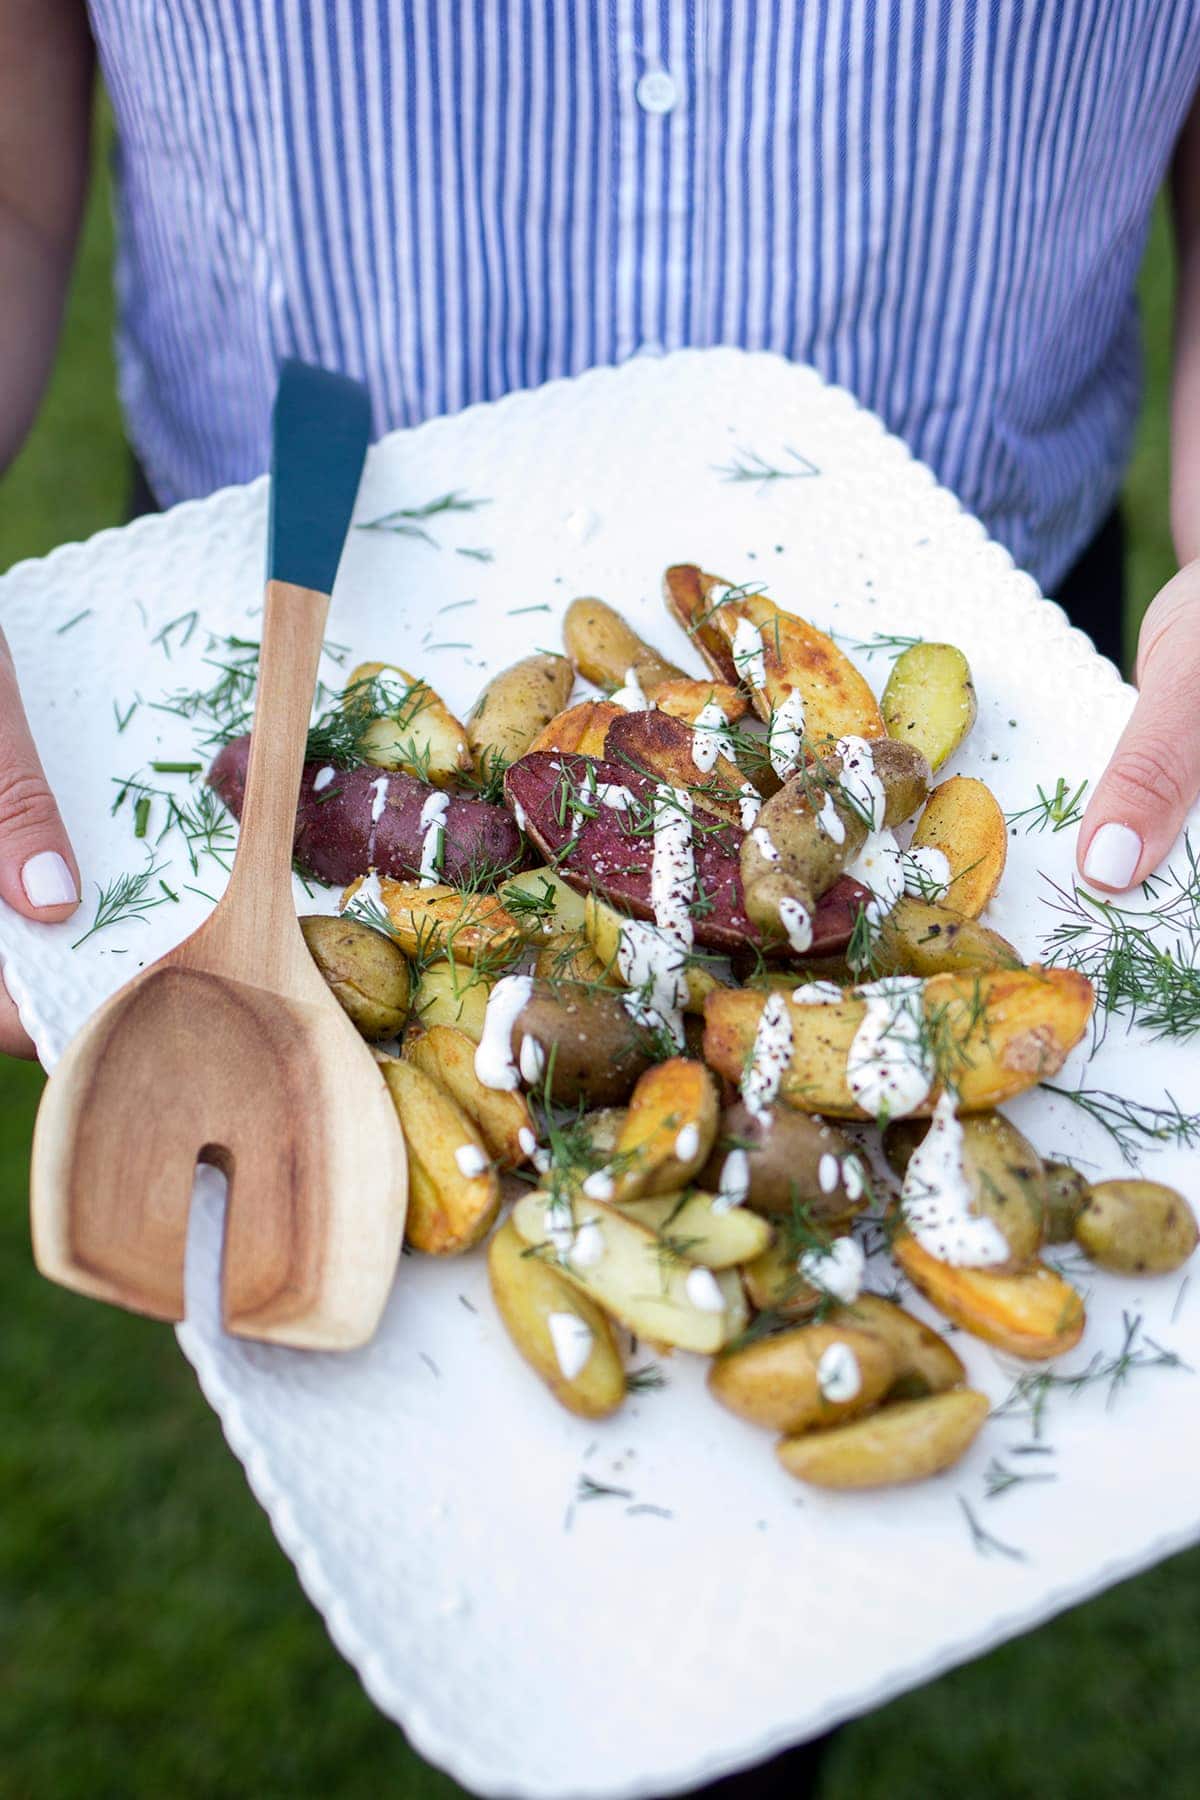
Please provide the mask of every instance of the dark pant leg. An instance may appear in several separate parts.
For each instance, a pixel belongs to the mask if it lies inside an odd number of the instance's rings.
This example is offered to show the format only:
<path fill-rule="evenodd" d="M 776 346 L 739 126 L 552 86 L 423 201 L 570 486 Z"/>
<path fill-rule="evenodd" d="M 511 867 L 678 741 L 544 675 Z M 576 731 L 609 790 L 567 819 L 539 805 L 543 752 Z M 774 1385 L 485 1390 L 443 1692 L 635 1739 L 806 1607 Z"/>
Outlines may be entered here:
<path fill-rule="evenodd" d="M 130 479 L 126 509 L 126 522 L 147 514 L 156 513 L 161 510 L 160 505 L 148 483 L 144 472 L 138 460 L 131 456 L 130 463 Z"/>
<path fill-rule="evenodd" d="M 831 1732 L 806 1744 L 784 1752 L 767 1762 L 723 1778 L 704 1788 L 693 1790 L 683 1800 L 815 1800 L 824 1757 L 837 1732 Z"/>
<path fill-rule="evenodd" d="M 1123 623 L 1125 603 L 1125 559 L 1126 537 L 1122 514 L 1117 507 L 1107 518 L 1095 537 L 1051 596 L 1063 606 L 1073 624 L 1090 636 L 1098 651 L 1123 669 Z"/>

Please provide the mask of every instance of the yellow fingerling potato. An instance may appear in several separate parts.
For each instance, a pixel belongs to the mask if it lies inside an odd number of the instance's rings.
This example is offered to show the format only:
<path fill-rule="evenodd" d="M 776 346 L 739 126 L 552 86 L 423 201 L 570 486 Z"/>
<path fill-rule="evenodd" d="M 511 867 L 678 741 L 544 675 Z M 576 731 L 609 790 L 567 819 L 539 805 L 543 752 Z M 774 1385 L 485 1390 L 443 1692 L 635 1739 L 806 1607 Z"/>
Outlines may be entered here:
<path fill-rule="evenodd" d="M 946 1391 L 966 1381 L 965 1366 L 946 1340 L 903 1308 L 879 1295 L 863 1293 L 852 1304 L 832 1310 L 825 1323 L 832 1326 L 853 1327 L 881 1338 L 889 1347 L 896 1367 L 890 1393 L 905 1398 Z"/>
<path fill-rule="evenodd" d="M 989 1264 L 993 1273 L 1012 1272 L 1030 1261 L 1042 1244 L 1045 1207 L 1045 1178 L 1042 1163 L 1035 1149 L 1010 1121 L 994 1111 L 969 1115 L 959 1121 L 962 1137 L 961 1167 L 974 1215 L 991 1220 L 1009 1247 L 1009 1260 L 1002 1264 Z M 904 1176 L 912 1153 L 923 1140 L 928 1128 L 924 1120 L 902 1119 L 888 1126 L 884 1136 L 884 1149 L 894 1171 Z"/>
<path fill-rule="evenodd" d="M 797 1252 L 779 1239 L 742 1267 L 743 1283 L 747 1297 L 756 1311 L 776 1313 L 787 1319 L 804 1319 L 816 1312 L 826 1298 L 824 1292 L 800 1275 Z M 834 1227 L 830 1226 L 831 1237 Z"/>
<path fill-rule="evenodd" d="M 1045 1191 L 1044 1242 L 1049 1245 L 1060 1245 L 1073 1242 L 1076 1222 L 1089 1192 L 1089 1185 L 1085 1177 L 1070 1165 L 1054 1161 L 1044 1163 Z"/>
<path fill-rule="evenodd" d="M 528 1245 L 553 1247 L 561 1273 L 639 1337 L 712 1356 L 744 1330 L 749 1315 L 736 1273 L 714 1273 L 673 1253 L 654 1231 L 600 1202 L 577 1196 L 564 1206 L 539 1189 L 518 1200 L 512 1216 L 516 1230 Z"/>
<path fill-rule="evenodd" d="M 424 957 L 438 951 L 460 962 L 473 962 L 483 955 L 501 961 L 519 955 L 525 936 L 519 921 L 510 914 L 496 894 L 468 893 L 447 885 L 425 885 L 380 878 L 380 896 L 398 943 L 409 955 Z"/>
<path fill-rule="evenodd" d="M 893 1241 L 893 1255 L 906 1275 L 942 1314 L 965 1330 L 1013 1356 L 1032 1361 L 1046 1361 L 1075 1347 L 1086 1325 L 1083 1297 L 1055 1272 L 1040 1262 L 1014 1275 L 953 1266 L 931 1257 L 908 1232 L 902 1230 Z"/>
<path fill-rule="evenodd" d="M 477 1043 L 482 1035 L 488 1001 L 493 983 L 491 979 L 475 969 L 471 963 L 448 958 L 428 965 L 421 973 L 412 1004 L 412 1019 L 425 1029 L 443 1025 L 457 1028 Z"/>
<path fill-rule="evenodd" d="M 485 1236 L 498 1213 L 501 1189 L 480 1134 L 445 1087 L 410 1062 L 380 1057 L 379 1064 L 404 1135 L 409 1164 L 409 1199 L 405 1235 L 412 1248 L 434 1255 L 451 1255 L 467 1250 Z"/>
<path fill-rule="evenodd" d="M 443 1085 L 477 1129 L 490 1159 L 503 1168 L 513 1169 L 529 1161 L 529 1149 L 536 1137 L 527 1101 L 521 1092 L 487 1088 L 474 1072 L 476 1042 L 463 1031 L 444 1025 L 433 1025 L 406 1039 L 403 1058 Z"/>
<path fill-rule="evenodd" d="M 824 1431 L 784 1438 L 776 1449 L 785 1471 L 812 1486 L 836 1490 L 863 1490 L 915 1482 L 933 1476 L 958 1462 L 976 1439 L 989 1414 L 990 1403 L 984 1394 L 965 1387 L 948 1392 L 889 1405 L 868 1417 Z"/>
<path fill-rule="evenodd" d="M 558 714 L 547 723 L 528 747 L 530 752 L 550 752 L 575 753 L 601 758 L 604 754 L 605 737 L 612 721 L 622 716 L 624 709 L 608 701 L 591 700 L 579 703 Z"/>
<path fill-rule="evenodd" d="M 699 1180 L 705 1188 L 738 1192 L 744 1184 L 746 1204 L 761 1215 L 791 1218 L 798 1200 L 805 1205 L 815 1223 L 845 1220 L 865 1207 L 869 1198 L 869 1176 L 865 1165 L 846 1133 L 824 1121 L 783 1106 L 768 1108 L 763 1116 L 755 1115 L 740 1100 L 723 1109 L 715 1149 Z"/>
<path fill-rule="evenodd" d="M 968 661 L 960 649 L 946 643 L 920 642 L 903 651 L 894 663 L 880 705 L 889 736 L 919 748 L 935 771 L 956 751 L 974 725 L 977 714 L 977 700 Z"/>
<path fill-rule="evenodd" d="M 731 1411 L 751 1423 L 792 1435 L 837 1425 L 873 1410 L 894 1382 L 898 1370 L 889 1345 L 881 1337 L 850 1327 L 825 1323 L 791 1328 L 716 1357 L 711 1366 L 707 1382 L 712 1395 Z M 841 1374 L 846 1386 L 840 1389 L 830 1377 Z M 846 1398 L 830 1397 L 845 1392 Z"/>
<path fill-rule="evenodd" d="M 570 887 L 548 866 L 542 865 L 519 873 L 506 880 L 500 890 L 500 898 L 534 942 L 543 937 L 566 937 L 584 928 L 585 898 Z"/>
<path fill-rule="evenodd" d="M 358 738 L 358 750 L 369 765 L 401 770 L 440 786 L 450 786 L 456 777 L 471 770 L 472 762 L 465 726 L 451 713 L 440 697 L 424 681 L 395 665 L 366 661 L 355 668 L 343 697 L 343 707 L 354 710 L 368 702 L 380 709 Z"/>
<path fill-rule="evenodd" d="M 707 712 L 708 721 L 712 721 L 712 714 L 706 710 L 715 705 L 729 724 L 741 719 L 749 709 L 749 700 L 742 690 L 727 683 L 679 676 L 651 683 L 645 690 L 657 709 L 693 726 L 702 712 Z"/>
<path fill-rule="evenodd" d="M 1158 1274 L 1173 1272 L 1189 1259 L 1198 1245 L 1197 1219 L 1185 1198 L 1174 1189 L 1155 1182 L 1136 1179 L 1116 1179 L 1090 1186 L 1074 1226 L 1075 1239 L 1099 1266 L 1123 1274 Z"/>
<path fill-rule="evenodd" d="M 906 974 L 926 978 L 935 974 L 1022 968 L 1024 962 L 1015 948 L 996 931 L 947 907 L 907 895 L 901 897 L 882 922 L 873 952 L 873 969 L 877 975 Z"/>
<path fill-rule="evenodd" d="M 575 677 L 569 661 L 552 653 L 540 652 L 528 657 L 499 673 L 486 685 L 466 719 L 466 737 L 478 773 L 486 778 L 524 755 L 543 728 L 566 707 Z"/>
<path fill-rule="evenodd" d="M 619 989 L 622 984 L 611 968 L 600 961 L 584 933 L 579 932 L 552 939 L 537 951 L 533 972 L 542 980 L 550 984 L 573 983 Z"/>
<path fill-rule="evenodd" d="M 584 928 L 598 961 L 613 979 L 625 986 L 620 970 L 622 933 L 629 921 L 595 893 L 584 898 Z M 684 971 L 687 988 L 686 1011 L 701 1013 L 710 994 L 723 988 L 724 984 L 708 965 L 692 958 Z"/>
<path fill-rule="evenodd" d="M 833 641 L 806 621 L 782 609 L 764 595 L 747 595 L 694 565 L 677 565 L 666 570 L 664 586 L 667 609 L 692 639 L 717 679 L 746 687 L 759 716 L 765 720 L 797 690 L 803 697 L 805 735 L 817 744 L 849 735 L 881 739 L 886 732 L 877 701 L 865 679 Z"/>
<path fill-rule="evenodd" d="M 398 1034 L 404 1023 L 412 996 L 409 965 L 399 946 L 384 933 L 352 918 L 313 914 L 298 920 L 306 946 L 328 986 L 363 1037 L 372 1042 Z"/>
<path fill-rule="evenodd" d="M 601 1197 L 620 1202 L 662 1194 L 679 1194 L 706 1163 L 715 1140 L 719 1114 L 716 1085 L 708 1069 L 702 1063 L 675 1056 L 652 1066 L 639 1078 L 630 1098 L 628 1111 L 608 1175 L 612 1191 Z"/>
<path fill-rule="evenodd" d="M 934 788 L 917 821 L 910 848 L 939 850 L 948 864 L 950 884 L 940 903 L 964 918 L 975 919 L 996 893 L 1006 864 L 1008 836 L 1005 818 L 996 798 L 981 780 L 956 775 Z"/>
<path fill-rule="evenodd" d="M 714 1196 L 694 1189 L 685 1194 L 624 1202 L 620 1211 L 655 1231 L 663 1242 L 683 1247 L 686 1257 L 711 1269 L 731 1269 L 758 1257 L 771 1243 L 772 1229 L 766 1220 L 742 1207 L 721 1211 Z"/>
<path fill-rule="evenodd" d="M 1034 968 L 931 977 L 923 986 L 923 1017 L 958 1092 L 961 1112 L 986 1111 L 1055 1073 L 1085 1031 L 1095 1001 L 1091 983 L 1073 970 Z M 792 1034 L 792 1056 L 781 1080 L 780 1099 L 800 1110 L 850 1119 L 867 1117 L 848 1086 L 847 1061 L 853 1041 L 867 1014 L 867 1001 L 852 995 L 839 1001 L 805 1006 L 785 1001 Z M 752 1052 L 765 997 L 760 990 L 719 990 L 705 1001 L 704 1058 L 713 1070 L 737 1084 Z M 927 1097 L 912 1112 L 925 1117 L 937 1099 L 936 1079 Z"/>
<path fill-rule="evenodd" d="M 510 1221 L 493 1236 L 488 1247 L 488 1271 L 492 1295 L 509 1336 L 521 1356 L 568 1411 L 586 1418 L 606 1418 L 618 1409 L 626 1394 L 626 1377 L 610 1324 L 604 1312 L 543 1257 L 531 1254 Z"/>
<path fill-rule="evenodd" d="M 625 684 L 629 670 L 634 670 L 644 691 L 660 682 L 686 678 L 683 671 L 663 657 L 635 633 L 621 615 L 602 600 L 585 597 L 574 600 L 567 610 L 563 625 L 564 644 L 568 655 L 581 676 L 601 687 L 616 688 Z"/>

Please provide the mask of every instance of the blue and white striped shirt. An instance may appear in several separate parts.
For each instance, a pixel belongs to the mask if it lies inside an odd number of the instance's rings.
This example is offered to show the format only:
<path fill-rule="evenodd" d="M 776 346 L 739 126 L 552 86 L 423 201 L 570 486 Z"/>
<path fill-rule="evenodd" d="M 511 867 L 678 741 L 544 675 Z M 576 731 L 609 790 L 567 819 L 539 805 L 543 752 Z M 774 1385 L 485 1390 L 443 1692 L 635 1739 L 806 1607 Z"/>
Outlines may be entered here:
<path fill-rule="evenodd" d="M 293 353 L 367 378 L 379 431 L 657 347 L 735 343 L 810 362 L 882 415 L 1046 585 L 1052 587 L 1114 501 L 1131 441 L 1141 380 L 1135 281 L 1152 204 L 1200 76 L 1200 0 L 157 0 L 90 0 L 93 24 L 119 127 L 119 364 L 132 441 L 166 502 L 256 475 L 266 464 L 269 404 L 279 359 Z"/>

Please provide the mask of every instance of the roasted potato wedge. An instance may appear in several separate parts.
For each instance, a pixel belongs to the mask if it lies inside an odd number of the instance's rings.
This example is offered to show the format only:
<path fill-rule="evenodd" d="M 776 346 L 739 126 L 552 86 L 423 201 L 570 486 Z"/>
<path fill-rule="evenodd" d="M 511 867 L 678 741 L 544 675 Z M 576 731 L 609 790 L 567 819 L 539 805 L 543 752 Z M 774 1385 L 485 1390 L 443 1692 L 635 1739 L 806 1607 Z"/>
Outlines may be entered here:
<path fill-rule="evenodd" d="M 511 1041 L 516 1060 L 530 1086 L 544 1088 L 558 1104 L 600 1106 L 623 1103 L 652 1061 L 652 1046 L 646 1034 L 631 1018 L 618 995 L 567 983 L 552 985 L 537 980 L 513 1027 Z"/>
<path fill-rule="evenodd" d="M 961 1112 L 989 1110 L 1056 1072 L 1085 1031 L 1095 1001 L 1091 984 L 1075 971 L 1034 967 L 1027 970 L 986 972 L 976 975 L 936 975 L 922 985 L 925 1022 L 958 1092 Z M 794 1047 L 780 1086 L 780 1099 L 800 1110 L 849 1119 L 869 1117 L 851 1092 L 846 1064 L 855 1036 L 867 1016 L 867 999 L 860 994 L 811 1006 L 785 1001 Z M 722 989 L 706 999 L 704 1053 L 709 1066 L 732 1082 L 739 1082 L 750 1058 L 766 995 L 759 991 Z M 911 1110 L 916 1117 L 929 1114 L 940 1090 L 936 1076 L 927 1098 Z"/>
<path fill-rule="evenodd" d="M 919 1481 L 955 1465 L 972 1445 L 988 1416 L 991 1405 L 984 1394 L 966 1387 L 931 1396 L 889 1405 L 870 1416 L 830 1429 L 782 1439 L 776 1450 L 785 1471 L 810 1485 L 835 1490 L 869 1489 Z"/>
<path fill-rule="evenodd" d="M 424 1030 L 439 1025 L 457 1028 L 477 1043 L 482 1035 L 488 1000 L 493 986 L 493 981 L 471 964 L 448 958 L 426 965 L 421 974 L 412 1003 L 411 1016 Z"/>
<path fill-rule="evenodd" d="M 903 651 L 895 660 L 880 705 L 889 737 L 912 745 L 924 755 L 933 771 L 939 768 L 962 743 L 976 721 L 977 701 L 969 664 L 961 649 L 946 643 L 920 642 Z"/>
<path fill-rule="evenodd" d="M 904 894 L 882 920 L 872 953 L 872 966 L 876 975 L 905 974 L 926 978 L 935 974 L 1023 968 L 1021 955 L 1001 935 L 975 919 L 957 913 L 944 906 Z"/>
<path fill-rule="evenodd" d="M 579 1196 L 569 1203 L 571 1219 L 565 1219 L 566 1208 L 538 1189 L 519 1200 L 512 1215 L 515 1228 L 527 1244 L 557 1250 L 560 1270 L 637 1336 L 704 1354 L 713 1354 L 744 1330 L 748 1316 L 738 1277 L 732 1272 L 714 1273 L 667 1251 L 654 1231 L 602 1203 Z"/>
<path fill-rule="evenodd" d="M 605 986 L 618 991 L 623 985 L 613 969 L 599 959 L 584 933 L 578 932 L 567 936 L 553 938 L 537 952 L 533 971 L 538 978 L 552 985 L 564 983 Z"/>
<path fill-rule="evenodd" d="M 579 703 L 558 714 L 545 725 L 529 746 L 527 753 L 540 752 L 575 753 L 597 757 L 603 756 L 605 736 L 611 723 L 623 714 L 623 709 L 609 701 L 588 700 Z"/>
<path fill-rule="evenodd" d="M 977 917 L 995 894 L 1006 864 L 1008 835 L 1004 814 L 988 786 L 973 777 L 954 776 L 933 790 L 917 821 L 910 847 L 910 851 L 938 851 L 945 861 L 949 879 L 947 890 L 939 902 L 955 913 L 971 920 Z"/>
<path fill-rule="evenodd" d="M 536 943 L 540 937 L 565 938 L 583 930 L 585 922 L 585 897 L 567 885 L 552 867 L 542 865 L 521 872 L 509 878 L 500 889 L 500 897 L 505 907 L 519 923 L 531 941 Z"/>
<path fill-rule="evenodd" d="M 548 652 L 540 652 L 525 658 L 496 675 L 484 688 L 466 720 L 466 737 L 478 773 L 486 777 L 525 754 L 544 727 L 567 706 L 575 676 L 568 659 Z"/>
<path fill-rule="evenodd" d="M 972 1197 L 971 1210 L 979 1217 L 989 1219 L 1009 1246 L 1008 1262 L 988 1264 L 993 1273 L 1018 1270 L 1035 1256 L 1043 1240 L 1045 1205 L 1045 1175 L 1038 1152 L 1008 1119 L 992 1111 L 960 1118 L 963 1174 Z M 884 1149 L 895 1172 L 905 1176 L 911 1155 L 930 1129 L 924 1120 L 901 1119 L 888 1126 L 884 1136 Z"/>
<path fill-rule="evenodd" d="M 701 769 L 693 757 L 698 738 L 691 725 L 662 711 L 654 710 L 622 713 L 609 727 L 605 741 L 604 760 L 639 770 L 659 781 L 691 792 L 696 805 L 741 829 L 741 803 L 749 790 L 735 763 L 720 755 L 708 770 Z"/>
<path fill-rule="evenodd" d="M 719 708 L 727 723 L 735 723 L 749 711 L 749 700 L 741 689 L 722 682 L 680 676 L 653 682 L 646 691 L 657 709 L 694 726 L 704 713 L 707 723 L 713 720 L 712 707 Z"/>
<path fill-rule="evenodd" d="M 1089 1184 L 1082 1174 L 1068 1164 L 1051 1160 L 1044 1163 L 1045 1192 L 1044 1240 L 1047 1245 L 1060 1245 L 1072 1242 L 1075 1234 L 1075 1224 L 1089 1191 Z"/>
<path fill-rule="evenodd" d="M 298 920 L 304 940 L 320 973 L 357 1029 L 370 1042 L 398 1035 L 407 1017 L 411 996 L 410 966 L 400 948 L 388 935 L 354 919 L 325 915 L 308 915 Z"/>
<path fill-rule="evenodd" d="M 628 1108 L 620 1106 L 611 1106 L 594 1109 L 586 1113 L 582 1122 L 586 1129 L 593 1154 L 601 1158 L 608 1158 L 615 1149 L 628 1114 Z"/>
<path fill-rule="evenodd" d="M 712 1269 L 730 1269 L 756 1258 L 771 1244 L 772 1231 L 765 1219 L 743 1208 L 720 1210 L 713 1195 L 692 1188 L 685 1194 L 656 1197 L 623 1203 L 620 1211 L 652 1229 L 669 1249 L 674 1246 L 690 1260 Z"/>
<path fill-rule="evenodd" d="M 527 1101 L 519 1091 L 488 1088 L 477 1077 L 474 1064 L 476 1042 L 465 1032 L 446 1025 L 433 1025 L 405 1040 L 403 1058 L 440 1083 L 447 1090 L 478 1131 L 490 1159 L 502 1168 L 513 1169 L 527 1162 L 536 1136 Z"/>
<path fill-rule="evenodd" d="M 709 1390 L 718 1401 L 740 1417 L 771 1430 L 792 1434 L 834 1426 L 873 1410 L 896 1379 L 897 1367 L 891 1348 L 881 1336 L 847 1326 L 824 1323 L 791 1328 L 719 1355 L 713 1362 L 708 1377 Z"/>
<path fill-rule="evenodd" d="M 645 1197 L 682 1192 L 707 1161 L 716 1135 L 719 1107 L 714 1079 L 703 1063 L 675 1056 L 648 1068 L 639 1078 L 632 1093 L 623 1127 L 609 1168 L 598 1171 L 589 1179 L 589 1190 L 601 1198 L 621 1203 Z"/>
<path fill-rule="evenodd" d="M 850 1327 L 879 1336 L 886 1342 L 894 1358 L 895 1376 L 889 1392 L 897 1397 L 914 1398 L 922 1394 L 943 1392 L 964 1383 L 967 1373 L 960 1358 L 942 1336 L 895 1303 L 875 1294 L 862 1293 L 853 1303 L 828 1313 L 826 1323 L 835 1327 Z"/>
<path fill-rule="evenodd" d="M 492 1238 L 488 1247 L 488 1273 L 493 1298 L 511 1340 L 522 1357 L 566 1409 L 585 1418 L 606 1418 L 618 1409 L 626 1394 L 626 1377 L 609 1320 L 600 1308 L 547 1259 L 527 1254 L 528 1247 L 509 1221 Z"/>
<path fill-rule="evenodd" d="M 628 959 L 622 955 L 622 932 L 627 923 L 625 917 L 597 894 L 584 897 L 584 929 L 599 964 L 623 985 L 622 961 L 629 967 Z M 693 958 L 688 963 L 685 973 L 688 992 L 687 1009 L 701 1014 L 708 995 L 724 985 L 708 965 Z"/>
<path fill-rule="evenodd" d="M 816 1221 L 841 1221 L 863 1209 L 869 1195 L 869 1179 L 864 1164 L 846 1134 L 823 1120 L 783 1106 L 774 1107 L 760 1120 L 740 1101 L 723 1109 L 712 1156 L 700 1176 L 701 1185 L 729 1198 L 732 1204 L 744 1202 L 763 1216 L 790 1216 L 798 1202 L 807 1206 Z"/>
<path fill-rule="evenodd" d="M 634 670 L 644 691 L 659 683 L 686 678 L 683 671 L 642 640 L 618 612 L 602 600 L 584 596 L 573 601 L 567 610 L 563 624 L 563 637 L 568 656 L 581 676 L 603 688 L 618 688 L 624 684 L 629 670 Z"/>
<path fill-rule="evenodd" d="M 447 1090 L 412 1062 L 380 1057 L 379 1064 L 403 1132 L 409 1159 L 409 1200 L 405 1236 L 412 1248 L 434 1255 L 458 1254 L 478 1243 L 491 1227 L 500 1206 L 500 1184 L 478 1131 Z"/>
<path fill-rule="evenodd" d="M 664 582 L 667 608 L 691 638 L 717 679 L 749 689 L 756 712 L 766 721 L 797 690 L 803 697 L 804 728 L 811 741 L 834 740 L 849 735 L 880 739 L 886 734 L 879 707 L 865 679 L 828 636 L 762 595 L 748 595 L 693 565 L 677 565 L 667 570 Z"/>
<path fill-rule="evenodd" d="M 377 767 L 402 770 L 442 787 L 473 767 L 466 729 L 427 683 L 396 665 L 366 661 L 354 669 L 343 698 L 343 706 L 355 709 L 378 704 L 380 710 L 358 738 L 358 748 L 365 761 Z"/>
<path fill-rule="evenodd" d="M 1073 1229 L 1077 1241 L 1091 1259 L 1104 1268 L 1121 1274 L 1163 1274 L 1179 1269 L 1192 1255 L 1198 1243 L 1197 1219 L 1185 1198 L 1178 1191 L 1159 1183 L 1138 1179 L 1116 1179 L 1090 1185 Z"/>
<path fill-rule="evenodd" d="M 497 959 L 519 955 L 525 936 L 520 922 L 509 913 L 497 895 L 482 892 L 466 893 L 454 887 L 382 880 L 379 884 L 381 898 L 397 941 L 407 954 L 425 956 L 436 950 L 461 962 L 471 962 L 484 955 Z"/>
<path fill-rule="evenodd" d="M 952 1266 L 933 1259 L 907 1231 L 901 1230 L 893 1241 L 893 1255 L 908 1278 L 943 1315 L 977 1337 L 1018 1358 L 1042 1362 L 1069 1351 L 1080 1340 L 1085 1324 L 1085 1304 L 1077 1291 L 1052 1270 L 1039 1262 L 1014 1275 Z"/>
<path fill-rule="evenodd" d="M 824 1293 L 800 1274 L 795 1249 L 788 1246 L 781 1237 L 756 1257 L 743 1265 L 742 1274 L 746 1295 L 756 1311 L 774 1313 L 785 1319 L 804 1319 L 816 1312 L 826 1299 Z"/>

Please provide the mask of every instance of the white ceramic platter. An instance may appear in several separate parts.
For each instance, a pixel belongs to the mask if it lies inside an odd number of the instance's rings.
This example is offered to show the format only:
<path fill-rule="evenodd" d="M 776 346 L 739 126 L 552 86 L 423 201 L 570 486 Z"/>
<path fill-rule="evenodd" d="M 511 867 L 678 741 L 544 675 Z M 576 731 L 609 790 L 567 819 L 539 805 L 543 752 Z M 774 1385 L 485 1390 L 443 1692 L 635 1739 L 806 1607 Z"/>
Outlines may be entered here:
<path fill-rule="evenodd" d="M 673 1357 L 664 1390 L 636 1397 L 615 1421 L 596 1427 L 561 1414 L 515 1357 L 492 1313 L 481 1256 L 442 1264 L 406 1257 L 377 1341 L 344 1358 L 255 1347 L 223 1336 L 216 1309 L 221 1200 L 211 1173 L 194 1210 L 183 1348 L 333 1640 L 422 1753 L 481 1795 L 638 1796 L 681 1789 L 772 1752 L 969 1658 L 1199 1537 L 1195 1447 L 1200 1428 L 1200 1384 L 1188 1371 L 1139 1360 L 1124 1381 L 1050 1393 L 1037 1455 L 1027 1415 L 994 1418 L 960 1468 L 915 1490 L 840 1499 L 800 1489 L 776 1468 L 770 1440 L 709 1402 L 699 1362 Z M 969 654 L 980 696 L 980 722 L 954 767 L 983 775 L 1012 812 L 1035 802 L 1037 785 L 1096 777 L 1128 711 L 1131 693 L 931 475 L 848 396 L 772 357 L 721 350 L 645 359 L 388 437 L 370 453 L 358 514 L 362 520 L 453 492 L 488 504 L 429 517 L 424 537 L 355 531 L 342 567 L 329 630 L 356 657 L 396 661 L 423 674 L 461 712 L 489 674 L 536 646 L 558 646 L 558 614 L 580 592 L 605 596 L 674 658 L 695 660 L 658 598 L 663 567 L 691 559 L 735 582 L 765 580 L 781 602 L 857 641 L 881 632 L 953 639 Z M 188 723 L 153 706 L 171 692 L 212 685 L 213 638 L 257 635 L 267 495 L 261 480 L 19 566 L 0 581 L 0 603 L 41 749 L 89 882 L 105 884 L 143 864 L 129 801 L 113 815 L 116 779 L 193 752 Z M 210 857 L 192 874 L 177 833 L 162 841 L 159 874 L 180 897 L 70 948 L 83 926 L 49 930 L 0 914 L 5 976 L 47 1066 L 99 1001 L 198 922 L 223 877 Z M 1200 1281 L 1121 1282 L 1085 1271 L 1091 1322 L 1071 1370 L 1120 1350 L 1128 1313 L 1144 1358 L 1148 1338 L 1200 1366 Z M 1059 1082 L 1197 1108 L 1197 1046 L 1154 1044 L 1115 1028 L 1089 1067 L 1077 1052 Z M 1032 956 L 1054 923 L 1044 876 L 1069 883 L 1074 833 L 1017 831 L 993 924 Z M 1040 1146 L 1112 1174 L 1122 1165 L 1105 1132 L 1069 1102 L 1041 1094 L 1010 1109 Z M 985 1347 L 956 1337 L 975 1381 L 1001 1402 L 1015 1374 Z M 1196 1156 L 1170 1145 L 1147 1158 L 1147 1172 L 1198 1191 Z M 1042 1476 L 988 1498 L 991 1466 Z M 880 651 L 857 658 L 878 687 L 891 666 Z M 628 1494 L 578 1499 L 581 1476 Z M 781 476 L 734 481 L 757 458 Z M 187 797 L 187 777 L 148 778 Z"/>

